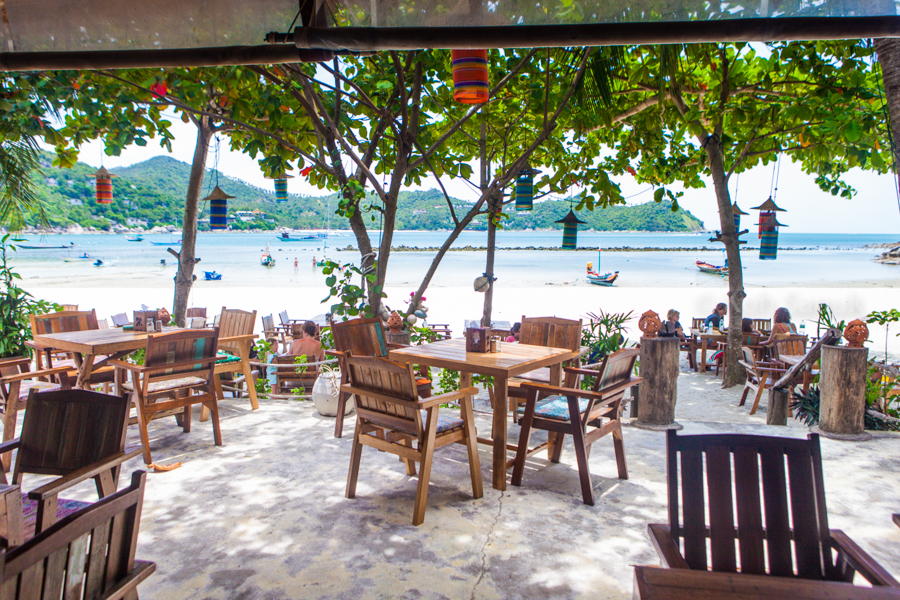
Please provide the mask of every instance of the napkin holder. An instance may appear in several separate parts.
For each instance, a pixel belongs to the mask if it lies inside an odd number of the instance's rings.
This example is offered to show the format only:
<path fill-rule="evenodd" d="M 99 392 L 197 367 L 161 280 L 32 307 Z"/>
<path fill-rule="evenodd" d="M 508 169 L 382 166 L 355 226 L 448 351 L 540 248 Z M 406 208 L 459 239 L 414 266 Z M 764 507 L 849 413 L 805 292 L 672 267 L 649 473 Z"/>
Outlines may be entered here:
<path fill-rule="evenodd" d="M 465 333 L 466 343 L 466 352 L 486 353 L 490 351 L 490 347 L 491 327 L 480 327 L 478 328 L 468 328 Z"/>
<path fill-rule="evenodd" d="M 155 322 L 158 318 L 158 310 L 152 310 L 150 311 L 133 311 L 133 331 L 140 332 L 147 332 L 147 322 Z"/>

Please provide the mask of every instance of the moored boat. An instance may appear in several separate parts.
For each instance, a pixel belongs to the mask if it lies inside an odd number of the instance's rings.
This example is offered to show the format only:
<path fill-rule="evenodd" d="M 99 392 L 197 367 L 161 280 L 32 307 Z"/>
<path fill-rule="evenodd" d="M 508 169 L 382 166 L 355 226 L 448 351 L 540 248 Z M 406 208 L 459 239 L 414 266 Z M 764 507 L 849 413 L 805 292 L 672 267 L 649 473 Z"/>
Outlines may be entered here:
<path fill-rule="evenodd" d="M 207 281 L 218 281 L 222 279 L 222 274 L 218 273 L 215 271 L 204 271 L 205 279 Z"/>
<path fill-rule="evenodd" d="M 604 274 L 600 274 L 592 271 L 588 271 L 587 276 L 588 281 L 593 284 L 607 287 L 612 286 L 618 277 L 619 273 L 618 271 Z"/>
<path fill-rule="evenodd" d="M 261 266 L 272 267 L 275 265 L 275 259 L 271 256 L 268 243 L 261 257 Z"/>
<path fill-rule="evenodd" d="M 140 242 L 144 241 L 143 235 L 139 234 L 138 235 L 130 236 L 126 236 L 126 240 L 130 242 Z"/>
<path fill-rule="evenodd" d="M 701 272 L 715 275 L 726 276 L 728 275 L 728 268 L 727 263 L 723 266 L 719 266 L 708 263 L 696 258 L 695 263 L 697 267 Z"/>
<path fill-rule="evenodd" d="M 162 242 L 151 241 L 149 242 L 153 245 L 160 246 L 171 246 L 180 245 L 182 244 L 182 240 L 177 240 L 179 241 L 166 242 Z"/>

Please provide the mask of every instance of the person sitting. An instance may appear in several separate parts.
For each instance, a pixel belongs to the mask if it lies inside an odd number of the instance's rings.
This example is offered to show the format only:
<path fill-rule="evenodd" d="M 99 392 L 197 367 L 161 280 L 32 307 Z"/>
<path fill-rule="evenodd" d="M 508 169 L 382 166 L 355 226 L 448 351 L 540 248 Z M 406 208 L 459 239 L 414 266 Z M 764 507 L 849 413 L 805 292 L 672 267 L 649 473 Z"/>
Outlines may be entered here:
<path fill-rule="evenodd" d="M 510 335 L 504 340 L 507 342 L 519 342 L 519 337 L 521 326 L 521 322 L 516 322 L 510 330 Z"/>
<path fill-rule="evenodd" d="M 306 355 L 308 362 L 318 362 L 324 360 L 324 351 L 320 342 L 317 338 L 319 333 L 317 325 L 311 321 L 305 321 L 301 328 L 300 337 L 293 340 L 289 352 L 292 355 Z"/>
<path fill-rule="evenodd" d="M 775 341 L 785 338 L 796 333 L 796 328 L 791 322 L 791 317 L 788 308 L 780 307 L 774 313 L 772 330 L 769 338 L 760 345 L 773 345 Z"/>
<path fill-rule="evenodd" d="M 750 318 L 742 318 L 742 334 L 757 335 L 761 336 L 762 334 L 758 331 L 753 328 L 753 320 Z"/>
<path fill-rule="evenodd" d="M 710 316 L 706 318 L 704 322 L 704 327 L 721 330 L 722 322 L 723 317 L 727 314 L 727 305 L 724 303 L 718 303 Z"/>
<path fill-rule="evenodd" d="M 661 337 L 676 337 L 683 342 L 686 338 L 683 331 L 683 328 L 678 319 L 679 319 L 680 313 L 674 309 L 669 309 L 667 315 L 667 320 L 663 322 L 662 327 L 658 334 Z"/>

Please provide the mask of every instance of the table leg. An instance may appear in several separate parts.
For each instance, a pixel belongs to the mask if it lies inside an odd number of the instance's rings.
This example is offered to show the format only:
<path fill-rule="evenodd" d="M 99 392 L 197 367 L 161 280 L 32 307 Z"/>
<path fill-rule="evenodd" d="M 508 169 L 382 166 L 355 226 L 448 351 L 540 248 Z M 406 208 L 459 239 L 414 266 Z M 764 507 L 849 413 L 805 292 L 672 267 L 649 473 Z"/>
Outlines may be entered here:
<path fill-rule="evenodd" d="M 252 410 L 257 410 L 259 407 L 252 371 L 249 361 L 250 357 L 251 342 L 248 340 L 240 343 L 239 352 L 241 359 L 242 372 L 245 378 L 245 383 L 247 387 Z"/>
<path fill-rule="evenodd" d="M 707 359 L 706 361 L 707 353 L 707 340 L 701 339 L 701 359 L 700 372 L 704 374 L 707 370 Z"/>
<path fill-rule="evenodd" d="M 493 463 L 492 468 L 494 488 L 502 491 L 506 489 L 507 424 L 508 414 L 508 382 L 506 377 L 496 376 L 494 384 L 495 396 L 495 401 L 493 409 Z"/>
<path fill-rule="evenodd" d="M 90 382 L 90 378 L 93 366 L 95 355 L 91 354 L 84 354 L 81 359 L 81 363 L 77 372 L 77 377 L 75 387 L 75 389 L 89 389 Z"/>

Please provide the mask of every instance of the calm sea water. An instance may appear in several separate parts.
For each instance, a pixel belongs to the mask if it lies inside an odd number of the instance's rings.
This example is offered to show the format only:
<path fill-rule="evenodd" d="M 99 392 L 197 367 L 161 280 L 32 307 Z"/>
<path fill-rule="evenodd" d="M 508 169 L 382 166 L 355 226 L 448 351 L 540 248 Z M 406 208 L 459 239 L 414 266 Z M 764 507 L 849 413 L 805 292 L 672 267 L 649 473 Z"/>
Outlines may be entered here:
<path fill-rule="evenodd" d="M 700 248 L 695 251 L 606 251 L 553 251 L 500 250 L 496 255 L 495 274 L 507 282 L 534 284 L 584 282 L 585 265 L 589 260 L 599 272 L 620 271 L 619 287 L 727 286 L 723 278 L 700 273 L 693 264 L 696 257 L 720 265 L 725 258 L 720 245 L 708 242 L 709 234 L 581 232 L 578 239 L 579 245 L 607 248 Z M 898 236 L 865 234 L 819 234 L 783 233 L 779 240 L 780 249 L 777 261 L 760 261 L 756 250 L 742 252 L 746 287 L 827 286 L 839 283 L 861 287 L 890 285 L 900 277 L 900 268 L 871 262 L 877 250 L 863 248 L 867 244 L 896 242 Z M 163 246 L 151 245 L 150 241 L 169 242 L 178 239 L 178 235 L 144 235 L 144 242 L 128 242 L 125 235 L 84 235 L 26 236 L 26 244 L 64 245 L 74 243 L 73 249 L 19 250 L 11 261 L 24 277 L 65 281 L 114 278 L 126 285 L 171 285 L 175 260 Z M 312 257 L 323 257 L 323 241 L 280 243 L 274 233 L 199 233 L 196 255 L 203 258 L 196 271 L 202 280 L 204 270 L 218 270 L 231 285 L 284 285 L 321 287 L 323 276 L 312 267 Z M 442 261 L 432 286 L 467 285 L 484 270 L 485 252 L 450 252 Z M 433 260 L 434 251 L 393 252 L 390 259 L 388 285 L 418 285 Z M 535 247 L 559 247 L 562 232 L 499 231 L 497 237 L 498 248 Z M 348 232 L 332 232 L 327 244 L 328 256 L 342 262 L 359 262 L 354 236 Z M 393 245 L 423 248 L 440 246 L 447 232 L 396 232 Z M 486 232 L 464 232 L 454 246 L 485 246 Z M 90 261 L 64 262 L 62 257 L 74 257 L 86 252 L 113 265 L 101 268 L 93 266 Z M 273 269 L 260 267 L 259 256 L 267 243 L 278 262 Z M 750 247 L 759 246 L 755 236 L 745 236 Z M 338 250 L 351 246 L 351 252 Z"/>

